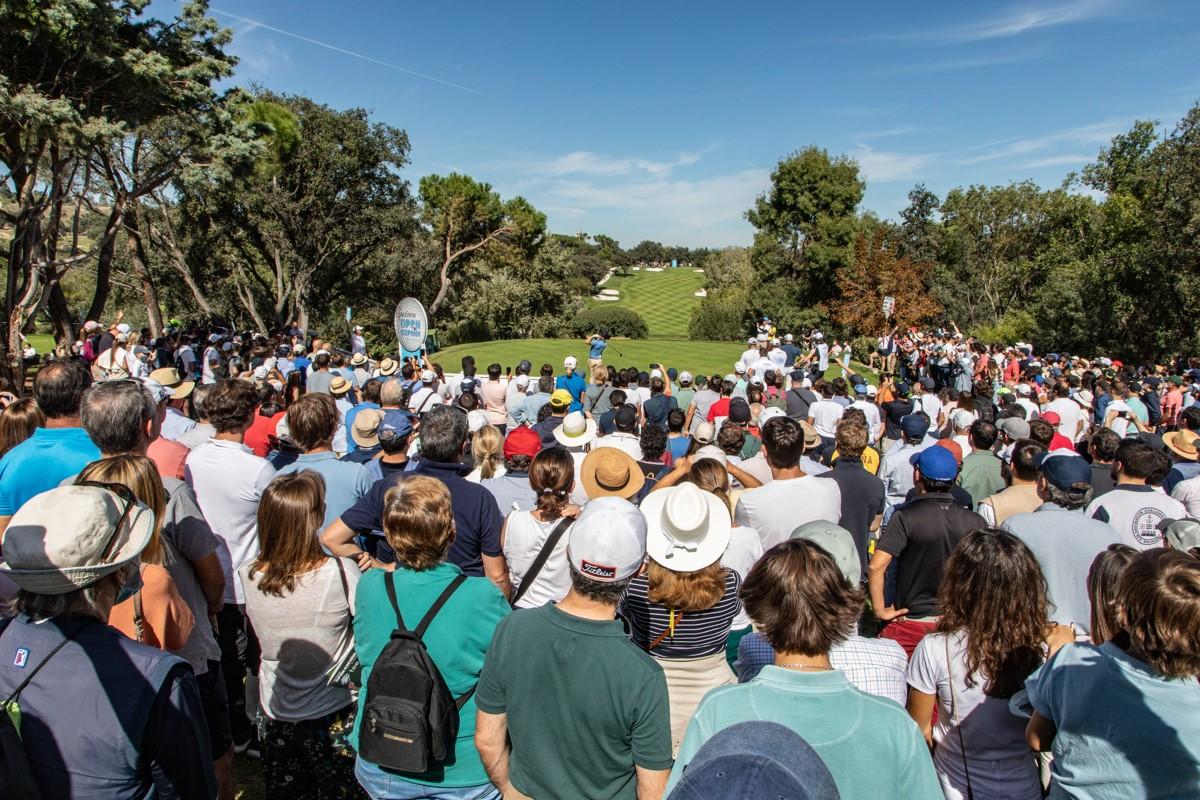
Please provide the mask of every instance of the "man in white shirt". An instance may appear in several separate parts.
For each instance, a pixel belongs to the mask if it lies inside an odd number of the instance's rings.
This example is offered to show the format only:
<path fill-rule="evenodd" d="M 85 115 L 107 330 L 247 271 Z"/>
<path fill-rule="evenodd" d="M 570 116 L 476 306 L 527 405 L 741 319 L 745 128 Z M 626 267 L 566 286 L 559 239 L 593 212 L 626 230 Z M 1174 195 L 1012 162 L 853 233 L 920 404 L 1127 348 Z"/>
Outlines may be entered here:
<path fill-rule="evenodd" d="M 593 445 L 593 449 L 600 447 L 613 447 L 621 450 L 637 461 L 643 459 L 639 435 L 632 433 L 638 419 L 638 413 L 632 405 L 626 404 L 618 409 L 614 415 L 615 432 L 596 439 Z"/>
<path fill-rule="evenodd" d="M 887 502 L 894 507 L 906 502 L 907 493 L 914 488 L 913 467 L 910 460 L 913 455 L 933 445 L 936 440 L 925 438 L 929 427 L 929 422 L 920 412 L 904 416 L 899 423 L 903 437 L 899 446 L 892 447 L 882 458 L 878 476 L 884 483 Z"/>
<path fill-rule="evenodd" d="M 829 354 L 829 345 L 824 341 L 822 333 L 818 331 L 813 334 L 813 339 L 815 343 L 815 353 L 818 361 L 817 365 L 818 377 L 823 377 L 828 368 L 829 364 L 828 358 Z"/>
<path fill-rule="evenodd" d="M 412 393 L 408 406 L 409 411 L 418 415 L 426 412 L 435 406 L 442 404 L 442 399 L 437 390 L 437 377 L 433 370 L 427 369 L 422 371 L 420 377 L 422 385 Z"/>
<path fill-rule="evenodd" d="M 760 355 L 757 345 L 757 339 L 752 337 L 747 340 L 749 348 L 744 351 L 738 361 L 748 368 L 759 359 Z"/>
<path fill-rule="evenodd" d="M 836 433 L 837 424 L 845 410 L 845 406 L 832 400 L 834 392 L 832 383 L 821 383 L 821 399 L 810 405 L 808 421 L 812 424 L 821 438 L 823 451 L 832 447 Z"/>
<path fill-rule="evenodd" d="M 1074 442 L 1080 441 L 1086 430 L 1086 421 L 1081 406 L 1071 397 L 1069 385 L 1063 381 L 1055 385 L 1052 390 L 1054 398 L 1047 405 L 1044 411 L 1058 413 L 1060 422 L 1057 428 L 1059 433 Z"/>
<path fill-rule="evenodd" d="M 360 354 L 366 355 L 367 349 L 362 327 L 360 326 L 354 326 L 351 337 L 351 355 Z"/>
<path fill-rule="evenodd" d="M 1158 468 L 1159 461 L 1152 447 L 1139 439 L 1133 438 L 1122 442 L 1117 451 L 1114 467 L 1116 486 L 1091 502 L 1084 514 L 1112 526 L 1127 545 L 1144 550 L 1162 546 L 1162 534 L 1158 524 L 1165 519 L 1178 519 L 1188 515 L 1183 504 L 1162 492 L 1160 488 L 1148 485 L 1145 480 Z"/>
<path fill-rule="evenodd" d="M 866 418 L 870 443 L 877 445 L 883 434 L 883 428 L 881 416 L 878 405 L 868 399 L 870 387 L 865 383 L 857 383 L 854 389 L 855 398 L 850 407 L 862 410 Z"/>
<path fill-rule="evenodd" d="M 764 486 L 744 492 L 737 503 L 735 516 L 739 524 L 750 526 L 759 532 L 765 550 L 788 539 L 797 527 L 814 520 L 839 522 L 841 511 L 841 494 L 837 482 L 806 474 L 799 465 L 804 449 L 804 433 L 800 424 L 788 417 L 774 417 L 762 429 L 762 451 L 771 469 L 772 481 Z"/>
<path fill-rule="evenodd" d="M 201 365 L 202 372 L 200 381 L 204 384 L 211 384 L 216 383 L 217 379 L 216 370 L 220 365 L 220 352 L 217 347 L 221 337 L 215 333 L 210 335 L 208 341 L 209 343 L 202 354 Z"/>
<path fill-rule="evenodd" d="M 1017 396 L 1016 403 L 1026 410 L 1026 420 L 1031 421 L 1040 415 L 1040 410 L 1037 404 L 1031 399 L 1032 393 L 1031 387 L 1026 383 L 1018 383 L 1015 388 L 1015 392 Z"/>
<path fill-rule="evenodd" d="M 194 380 L 196 375 L 196 356 L 187 336 L 181 337 L 179 346 L 174 353 L 174 357 L 176 364 L 180 366 L 182 370 L 182 378 L 186 380 Z"/>
<path fill-rule="evenodd" d="M 258 401 L 257 391 L 249 381 L 229 380 L 218 383 L 206 399 L 206 413 L 216 432 L 210 440 L 191 451 L 186 460 L 185 479 L 194 491 L 200 508 L 214 533 L 221 541 L 217 553 L 225 578 L 224 607 L 218 615 L 218 639 L 231 716 L 245 715 L 243 682 L 246 674 L 257 668 L 258 646 L 245 614 L 245 594 L 238 569 L 257 555 L 257 511 L 263 493 L 275 475 L 275 469 L 264 459 L 257 456 L 243 443 L 245 434 L 252 424 Z M 234 745 L 244 747 L 247 742 L 244 738 Z"/>
<path fill-rule="evenodd" d="M 920 379 L 918 383 L 914 384 L 914 400 L 917 404 L 917 409 L 925 412 L 932 424 L 936 424 L 939 419 L 943 404 L 941 400 L 936 393 L 934 380 L 927 376 Z"/>

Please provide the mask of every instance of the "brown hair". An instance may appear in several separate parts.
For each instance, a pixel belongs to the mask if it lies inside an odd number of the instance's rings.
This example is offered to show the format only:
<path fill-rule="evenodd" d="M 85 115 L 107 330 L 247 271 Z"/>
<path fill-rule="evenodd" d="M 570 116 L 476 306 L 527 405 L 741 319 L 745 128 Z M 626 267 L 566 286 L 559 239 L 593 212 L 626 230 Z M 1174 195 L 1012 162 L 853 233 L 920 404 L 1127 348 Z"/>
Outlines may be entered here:
<path fill-rule="evenodd" d="M 740 594 L 748 614 L 758 624 L 768 641 L 776 651 L 811 656 L 822 655 L 849 636 L 861 613 L 865 599 L 862 591 L 847 581 L 830 554 L 813 541 L 794 539 L 774 546 L 764 554 L 750 571 L 742 586 Z"/>
<path fill-rule="evenodd" d="M 693 462 L 685 479 L 704 490 L 720 498 L 732 514 L 732 510 L 730 502 L 730 484 L 728 471 L 718 462 L 711 458 L 702 458 Z"/>
<path fill-rule="evenodd" d="M 258 403 L 258 394 L 253 384 L 239 379 L 231 379 L 217 382 L 203 402 L 205 414 L 217 433 L 227 433 L 241 428 L 251 421 Z"/>
<path fill-rule="evenodd" d="M 977 676 L 985 679 L 984 692 L 990 697 L 1009 698 L 1023 686 L 1028 675 L 1042 663 L 1044 642 L 1050 629 L 1048 591 L 1040 566 L 1029 547 L 1012 533 L 996 528 L 971 530 L 959 543 L 948 559 L 939 592 L 939 603 L 943 612 L 936 629 L 945 634 L 963 632 L 967 639 L 965 684 L 974 687 Z"/>
<path fill-rule="evenodd" d="M 1122 574 L 1117 588 L 1118 618 L 1122 627 L 1129 635 L 1131 653 L 1168 678 L 1194 678 L 1200 675 L 1200 561 L 1193 555 L 1176 550 L 1157 548 L 1137 554 Z"/>
<path fill-rule="evenodd" d="M 471 451 L 476 465 L 480 467 L 480 476 L 485 479 L 494 477 L 498 467 L 502 462 L 503 436 L 495 425 L 488 424 L 479 429 L 472 437 Z"/>
<path fill-rule="evenodd" d="M 294 591 L 298 577 L 319 567 L 326 557 L 319 544 L 317 534 L 323 522 L 325 511 L 325 486 L 322 478 L 315 472 L 304 470 L 299 472 L 277 476 L 264 491 L 259 505 L 257 517 L 259 552 L 251 568 L 251 575 L 262 573 L 257 582 L 258 589 L 266 594 L 282 597 Z"/>
<path fill-rule="evenodd" d="M 1119 643 L 1127 644 L 1127 637 L 1121 634 L 1118 612 L 1116 592 L 1120 578 L 1126 567 L 1132 562 L 1138 551 L 1130 546 L 1118 543 L 1110 545 L 1096 556 L 1089 569 L 1086 582 L 1090 603 L 1090 635 L 1092 642 L 1098 645 L 1122 637 Z"/>
<path fill-rule="evenodd" d="M 711 608 L 717 604 L 724 595 L 726 579 L 725 570 L 718 561 L 699 570 L 688 572 L 673 571 L 650 558 L 647 565 L 648 601 L 684 612 L 697 612 Z"/>
<path fill-rule="evenodd" d="M 562 512 L 569 499 L 574 480 L 574 462 L 569 452 L 560 447 L 552 447 L 541 450 L 534 458 L 529 470 L 529 483 L 536 495 L 536 506 L 546 521 L 555 520 L 562 516 Z"/>
<path fill-rule="evenodd" d="M 26 397 L 13 402 L 0 413 L 0 457 L 22 442 L 31 437 L 36 429 L 45 425 L 46 416 L 32 397 Z"/>
<path fill-rule="evenodd" d="M 455 535 L 455 525 L 448 488 L 441 481 L 425 476 L 413 476 L 399 483 L 387 491 L 383 502 L 382 523 L 387 542 L 395 551 L 397 563 L 417 571 L 431 569 L 444 561 Z"/>
<path fill-rule="evenodd" d="M 839 456 L 851 459 L 857 459 L 861 457 L 868 443 L 868 432 L 866 426 L 853 421 L 844 421 L 837 426 L 836 433 L 836 445 Z"/>
<path fill-rule="evenodd" d="M 287 410 L 287 426 L 293 442 L 303 451 L 309 451 L 323 445 L 329 445 L 336 434 L 339 418 L 336 404 L 332 396 L 322 393 L 311 393 L 300 397 Z"/>
<path fill-rule="evenodd" d="M 77 480 L 120 484 L 126 486 L 136 498 L 153 512 L 155 522 L 150 540 L 139 557 L 143 563 L 162 565 L 164 561 L 164 546 L 161 536 L 161 528 L 165 514 L 165 491 L 157 468 L 153 461 L 142 455 L 124 454 L 101 459 L 87 465 L 81 472 Z"/>

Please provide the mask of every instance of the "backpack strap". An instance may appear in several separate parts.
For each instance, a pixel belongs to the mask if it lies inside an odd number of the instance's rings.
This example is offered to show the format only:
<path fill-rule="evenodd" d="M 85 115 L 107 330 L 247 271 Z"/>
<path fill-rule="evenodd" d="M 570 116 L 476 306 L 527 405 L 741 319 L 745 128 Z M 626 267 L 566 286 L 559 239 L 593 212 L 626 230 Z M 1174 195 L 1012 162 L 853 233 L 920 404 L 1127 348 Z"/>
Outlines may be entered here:
<path fill-rule="evenodd" d="M 466 575 L 459 573 L 439 596 L 427 612 L 413 633 L 420 640 L 435 616 L 459 587 L 466 581 Z M 403 621 L 398 605 L 394 583 L 394 572 L 389 571 L 385 578 L 385 587 L 389 600 L 397 617 L 397 626 L 399 630 L 408 630 Z M 456 710 L 460 711 L 464 707 L 476 690 L 475 686 L 455 700 Z"/>
<path fill-rule="evenodd" d="M 385 577 L 385 587 L 388 598 L 395 614 L 397 625 L 397 630 L 404 631 L 408 630 L 404 622 L 399 608 L 395 589 L 394 578 L 394 572 L 388 571 Z"/>
<path fill-rule="evenodd" d="M 564 517 L 549 535 L 522 580 L 521 585 L 510 603 L 513 608 L 532 585 L 562 536 L 574 520 L 570 517 Z"/>

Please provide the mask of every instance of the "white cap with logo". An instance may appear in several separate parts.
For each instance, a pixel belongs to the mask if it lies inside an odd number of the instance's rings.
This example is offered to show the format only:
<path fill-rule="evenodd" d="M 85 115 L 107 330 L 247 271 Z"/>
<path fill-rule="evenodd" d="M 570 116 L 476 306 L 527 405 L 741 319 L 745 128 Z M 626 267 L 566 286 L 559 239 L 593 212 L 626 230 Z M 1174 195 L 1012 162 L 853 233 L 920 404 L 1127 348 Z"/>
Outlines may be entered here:
<path fill-rule="evenodd" d="M 588 502 L 583 512 L 570 530 L 567 553 L 571 568 L 591 580 L 610 583 L 624 580 L 637 574 L 645 561 L 647 529 L 645 518 L 636 506 L 624 499 L 609 496 L 594 499 Z"/>

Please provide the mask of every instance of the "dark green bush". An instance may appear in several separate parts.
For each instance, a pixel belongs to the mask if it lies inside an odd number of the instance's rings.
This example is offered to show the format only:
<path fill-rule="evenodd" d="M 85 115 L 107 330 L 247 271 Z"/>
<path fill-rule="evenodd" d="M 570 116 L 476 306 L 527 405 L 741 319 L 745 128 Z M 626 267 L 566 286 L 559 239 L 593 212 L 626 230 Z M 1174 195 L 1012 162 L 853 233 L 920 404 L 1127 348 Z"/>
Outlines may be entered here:
<path fill-rule="evenodd" d="M 718 294 L 707 296 L 697 308 L 693 309 L 689 323 L 689 336 L 692 340 L 713 341 L 732 341 L 741 339 L 753 328 L 752 315 L 744 292 L 740 290 L 728 290 Z"/>
<path fill-rule="evenodd" d="M 612 336 L 634 339 L 643 339 L 648 337 L 648 328 L 643 318 L 635 312 L 626 308 L 616 307 L 597 307 L 582 310 L 570 321 L 570 331 L 573 336 L 580 337 L 607 330 Z"/>

